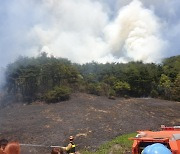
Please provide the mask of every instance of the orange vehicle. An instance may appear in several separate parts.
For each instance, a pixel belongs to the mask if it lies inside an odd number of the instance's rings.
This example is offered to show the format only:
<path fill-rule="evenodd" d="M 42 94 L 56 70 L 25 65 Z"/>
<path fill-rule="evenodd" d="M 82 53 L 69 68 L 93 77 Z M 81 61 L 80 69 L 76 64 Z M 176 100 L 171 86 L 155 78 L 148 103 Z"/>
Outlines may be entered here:
<path fill-rule="evenodd" d="M 163 125 L 161 125 L 161 130 L 159 131 L 137 131 L 138 133 L 136 137 L 135 138 L 131 138 L 129 139 L 134 140 L 132 148 L 132 154 L 141 154 L 141 153 L 147 146 L 152 145 L 156 143 L 160 143 L 162 144 L 169 149 L 172 153 L 173 154 L 180 154 L 180 126 L 167 127 Z"/>

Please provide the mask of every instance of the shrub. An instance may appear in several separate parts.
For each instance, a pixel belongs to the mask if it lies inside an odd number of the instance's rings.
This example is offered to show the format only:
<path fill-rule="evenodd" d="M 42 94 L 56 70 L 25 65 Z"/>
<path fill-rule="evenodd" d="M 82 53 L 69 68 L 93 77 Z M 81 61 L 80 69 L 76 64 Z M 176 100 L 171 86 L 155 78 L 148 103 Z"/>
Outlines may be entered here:
<path fill-rule="evenodd" d="M 156 98 L 159 96 L 158 92 L 154 89 L 153 89 L 150 94 L 151 97 Z"/>
<path fill-rule="evenodd" d="M 100 82 L 98 83 L 91 83 L 87 84 L 87 89 L 88 93 L 93 94 L 99 96 L 109 96 L 109 89 L 110 89 L 109 85 L 105 84 L 107 83 Z"/>
<path fill-rule="evenodd" d="M 87 89 L 90 94 L 92 94 L 100 96 L 102 93 L 102 88 L 100 84 L 98 83 L 90 83 L 89 85 L 88 83 Z"/>
<path fill-rule="evenodd" d="M 130 85 L 126 82 L 120 81 L 116 81 L 116 83 L 115 83 L 113 88 L 114 88 L 115 91 L 118 96 L 123 96 L 127 95 L 130 90 Z"/>
<path fill-rule="evenodd" d="M 52 90 L 46 93 L 44 97 L 44 100 L 49 103 L 56 103 L 56 102 L 68 100 L 70 98 L 71 90 L 67 87 L 62 86 L 60 87 L 56 87 Z"/>
<path fill-rule="evenodd" d="M 108 98 L 111 99 L 115 99 L 116 94 L 115 90 L 111 88 L 110 90 L 109 88 Z"/>

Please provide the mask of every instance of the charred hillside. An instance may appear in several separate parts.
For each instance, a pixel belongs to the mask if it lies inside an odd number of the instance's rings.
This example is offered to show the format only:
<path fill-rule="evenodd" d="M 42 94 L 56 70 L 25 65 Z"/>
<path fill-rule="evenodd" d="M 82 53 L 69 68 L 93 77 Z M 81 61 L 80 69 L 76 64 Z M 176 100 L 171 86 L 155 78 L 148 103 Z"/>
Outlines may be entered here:
<path fill-rule="evenodd" d="M 134 132 L 138 130 L 148 129 L 155 130 L 159 129 L 160 125 L 164 124 L 169 126 L 174 125 L 178 125 L 180 122 L 180 102 L 165 101 L 157 99 L 132 98 L 126 99 L 122 98 L 118 98 L 115 100 L 111 100 L 106 97 L 92 95 L 80 93 L 76 93 L 72 95 L 71 100 L 52 104 L 47 104 L 42 102 L 38 102 L 27 105 L 20 104 L 16 104 L 0 109 L 0 138 L 6 138 L 9 140 L 17 140 L 21 143 L 30 144 L 47 145 L 45 146 L 54 145 L 61 145 L 65 146 L 67 144 L 69 135 L 74 135 L 78 150 L 83 148 L 87 148 L 91 150 L 96 149 L 101 144 L 119 135 Z M 50 148 L 38 147 L 22 147 L 22 154 L 34 153 L 45 154 L 50 152 Z"/>

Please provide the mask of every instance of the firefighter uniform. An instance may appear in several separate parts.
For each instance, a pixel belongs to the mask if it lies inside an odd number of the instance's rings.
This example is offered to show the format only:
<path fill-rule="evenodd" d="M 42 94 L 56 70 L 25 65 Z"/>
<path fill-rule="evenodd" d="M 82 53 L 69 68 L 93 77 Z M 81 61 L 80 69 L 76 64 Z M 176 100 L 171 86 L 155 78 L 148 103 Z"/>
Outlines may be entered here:
<path fill-rule="evenodd" d="M 69 154 L 75 154 L 75 144 L 71 142 L 70 142 L 66 148 L 66 152 Z"/>
<path fill-rule="evenodd" d="M 63 147 L 64 150 L 69 154 L 75 154 L 75 147 L 76 147 L 74 143 L 73 142 L 73 138 L 74 140 L 73 136 L 71 136 L 69 137 L 70 143 L 66 146 L 68 147 Z"/>

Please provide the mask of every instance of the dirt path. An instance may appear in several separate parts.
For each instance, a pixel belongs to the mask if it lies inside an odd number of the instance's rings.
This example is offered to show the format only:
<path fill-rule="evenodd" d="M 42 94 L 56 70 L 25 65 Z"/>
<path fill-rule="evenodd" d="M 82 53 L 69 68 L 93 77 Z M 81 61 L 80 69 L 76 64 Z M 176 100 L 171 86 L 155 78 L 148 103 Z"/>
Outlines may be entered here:
<path fill-rule="evenodd" d="M 0 138 L 6 138 L 10 140 L 17 140 L 21 143 L 39 144 L 48 145 L 66 145 L 68 136 L 73 135 L 77 138 L 75 139 L 78 150 L 85 147 L 92 150 L 97 148 L 101 144 L 119 135 L 136 131 L 137 130 L 150 129 L 154 130 L 160 127 L 161 124 L 170 125 L 180 125 L 180 102 L 176 102 L 153 99 L 134 99 L 136 98 L 128 99 L 124 99 L 120 98 L 115 100 L 111 100 L 104 97 L 100 97 L 86 94 L 76 93 L 78 94 L 73 94 L 71 100 L 54 104 L 34 103 L 30 105 L 26 105 L 18 104 L 0 109 Z M 34 153 L 32 154 L 45 154 L 51 150 L 47 148 L 28 148 L 22 147 L 22 154 Z"/>

